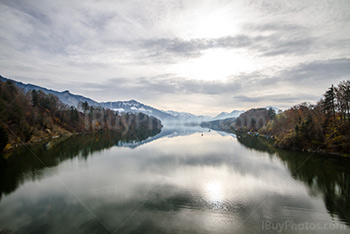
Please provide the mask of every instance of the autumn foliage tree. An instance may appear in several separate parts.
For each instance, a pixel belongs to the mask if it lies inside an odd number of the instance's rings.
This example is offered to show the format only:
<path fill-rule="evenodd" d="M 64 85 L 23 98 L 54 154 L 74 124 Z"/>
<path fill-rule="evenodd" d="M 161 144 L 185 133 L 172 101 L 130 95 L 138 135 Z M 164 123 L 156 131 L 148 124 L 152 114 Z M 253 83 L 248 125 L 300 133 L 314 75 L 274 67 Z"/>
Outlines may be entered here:
<path fill-rule="evenodd" d="M 325 93 L 323 98 L 315 105 L 304 103 L 295 106 L 276 116 L 275 120 L 268 124 L 270 127 L 269 132 L 276 136 L 275 144 L 280 147 L 321 151 L 329 152 L 350 153 L 350 112 L 349 108 L 350 102 L 350 81 L 343 81 L 336 87 L 332 85 Z"/>
<path fill-rule="evenodd" d="M 142 114 L 130 114 L 120 115 L 109 109 L 105 109 L 101 107 L 90 107 L 87 102 L 81 104 L 84 114 L 74 107 L 70 107 L 60 102 L 57 96 L 45 93 L 40 90 L 34 90 L 27 92 L 20 89 L 10 80 L 5 82 L 0 82 L 0 151 L 6 146 L 8 141 L 12 145 L 30 141 L 35 141 L 44 138 L 48 138 L 52 136 L 63 135 L 74 133 L 101 131 L 126 131 L 138 129 L 160 129 L 162 126 L 158 119 Z"/>

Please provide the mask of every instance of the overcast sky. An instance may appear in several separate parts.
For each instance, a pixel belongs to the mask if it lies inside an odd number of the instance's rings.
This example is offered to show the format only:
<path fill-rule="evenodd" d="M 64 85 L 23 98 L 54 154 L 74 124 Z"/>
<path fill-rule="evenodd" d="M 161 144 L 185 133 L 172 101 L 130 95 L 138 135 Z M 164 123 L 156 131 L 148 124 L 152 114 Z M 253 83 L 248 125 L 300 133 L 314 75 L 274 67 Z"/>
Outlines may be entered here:
<path fill-rule="evenodd" d="M 164 0 L 73 1 L 69 0 L 0 0 L 0 75 L 27 83 L 31 83 L 61 91 L 69 89 L 72 93 L 86 96 L 98 101 L 111 101 L 135 99 L 143 103 L 165 110 L 185 111 L 194 113 L 215 115 L 222 111 L 229 111 L 270 105 L 285 108 L 304 101 L 316 102 L 331 84 L 337 84 L 342 80 L 350 80 L 350 0 L 271 1 L 247 0 L 224 1 L 218 0 L 186 0 L 182 1 Z"/>

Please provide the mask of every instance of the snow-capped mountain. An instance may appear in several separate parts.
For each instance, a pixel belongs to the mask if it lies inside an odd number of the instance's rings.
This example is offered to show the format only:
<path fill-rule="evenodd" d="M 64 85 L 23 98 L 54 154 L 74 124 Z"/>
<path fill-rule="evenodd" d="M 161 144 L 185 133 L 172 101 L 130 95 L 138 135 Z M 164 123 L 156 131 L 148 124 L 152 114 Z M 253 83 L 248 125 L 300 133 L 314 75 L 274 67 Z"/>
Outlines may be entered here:
<path fill-rule="evenodd" d="M 61 102 L 69 106 L 73 106 L 79 109 L 79 103 L 86 102 L 91 106 L 98 106 L 111 109 L 120 113 L 125 113 L 130 112 L 134 113 L 141 112 L 148 115 L 153 116 L 157 118 L 162 120 L 177 121 L 185 116 L 198 117 L 189 113 L 181 113 L 173 111 L 166 112 L 141 103 L 134 100 L 125 101 L 105 102 L 97 102 L 89 98 L 79 95 L 72 94 L 68 90 L 61 92 L 45 88 L 37 85 L 27 84 L 3 77 L 0 74 L 0 81 L 5 82 L 9 80 L 16 84 L 17 86 L 25 91 L 36 90 L 40 90 L 45 93 L 54 95 L 58 97 Z"/>
<path fill-rule="evenodd" d="M 213 118 L 209 116 L 198 115 L 200 116 L 185 112 L 178 112 L 169 110 L 165 112 L 175 117 L 176 120 L 180 120 L 184 122 L 198 122 L 210 120 Z"/>
<path fill-rule="evenodd" d="M 125 113 L 129 112 L 136 113 L 141 112 L 148 115 L 153 116 L 163 121 L 186 123 L 200 123 L 204 121 L 209 121 L 214 120 L 232 118 L 237 117 L 245 111 L 234 110 L 230 113 L 224 112 L 221 113 L 214 118 L 209 116 L 197 115 L 185 112 L 178 112 L 170 110 L 166 111 L 160 110 L 150 106 L 141 103 L 134 100 L 125 101 L 105 102 L 97 102 L 89 98 L 83 96 L 70 93 L 68 90 L 61 92 L 45 88 L 37 85 L 27 84 L 3 77 L 0 74 L 0 80 L 5 82 L 9 80 L 13 82 L 20 88 L 26 91 L 35 90 L 40 90 L 48 94 L 52 94 L 57 96 L 61 102 L 69 106 L 73 106 L 79 109 L 79 103 L 86 102 L 91 106 L 98 106 L 111 109 L 120 113 Z"/>
<path fill-rule="evenodd" d="M 152 107 L 141 103 L 136 101 L 137 100 L 130 100 L 128 101 L 105 102 L 102 102 L 98 104 L 101 106 L 122 113 L 130 112 L 135 113 L 139 112 L 156 117 L 162 120 L 169 120 L 174 119 L 174 116 L 165 112 Z"/>
<path fill-rule="evenodd" d="M 167 113 L 177 118 L 184 119 L 189 119 L 197 117 L 196 115 L 189 113 L 183 112 L 179 112 L 168 110 L 169 111 L 164 111 Z"/>
<path fill-rule="evenodd" d="M 245 111 L 238 110 L 234 110 L 230 113 L 226 112 L 223 112 L 213 118 L 213 120 L 225 119 L 230 118 L 236 118 L 241 114 L 245 112 Z"/>

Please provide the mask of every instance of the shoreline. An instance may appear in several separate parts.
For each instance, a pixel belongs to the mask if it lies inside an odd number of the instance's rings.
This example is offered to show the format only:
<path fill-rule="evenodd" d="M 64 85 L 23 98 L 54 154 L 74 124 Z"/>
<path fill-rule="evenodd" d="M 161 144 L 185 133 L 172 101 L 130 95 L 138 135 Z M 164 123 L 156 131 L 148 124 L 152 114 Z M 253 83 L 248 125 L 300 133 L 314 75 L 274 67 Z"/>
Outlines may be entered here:
<path fill-rule="evenodd" d="M 265 135 L 253 132 L 252 131 L 250 135 L 248 132 L 244 132 L 245 135 L 251 137 L 263 138 L 268 140 L 272 140 L 274 142 L 272 146 L 273 147 L 277 149 L 289 150 L 294 151 L 304 152 L 311 153 L 315 153 L 326 156 L 335 156 L 341 158 L 349 158 L 350 160 L 350 154 L 343 153 L 339 152 L 335 152 L 322 150 L 312 149 L 311 148 L 307 149 L 302 148 L 290 147 L 279 147 L 275 145 L 275 139 L 276 137 L 272 135 L 270 136 Z M 232 132 L 235 133 L 238 137 L 238 135 L 242 136 L 242 134 L 237 134 L 236 132 Z"/>
<path fill-rule="evenodd" d="M 221 130 L 215 129 L 211 129 L 217 131 L 222 131 L 236 134 L 238 138 L 239 137 L 245 136 L 261 138 L 273 141 L 273 145 L 271 147 L 278 149 L 288 150 L 295 151 L 311 153 L 316 153 L 325 156 L 335 156 L 341 158 L 345 158 L 350 159 L 350 153 L 335 152 L 322 150 L 310 149 L 291 148 L 285 147 L 279 147 L 275 145 L 275 142 L 276 136 L 272 135 L 260 134 L 259 132 L 255 131 L 247 131 L 249 132 L 243 131 L 239 131 L 233 130 L 232 128 L 230 129 L 219 129 Z"/>

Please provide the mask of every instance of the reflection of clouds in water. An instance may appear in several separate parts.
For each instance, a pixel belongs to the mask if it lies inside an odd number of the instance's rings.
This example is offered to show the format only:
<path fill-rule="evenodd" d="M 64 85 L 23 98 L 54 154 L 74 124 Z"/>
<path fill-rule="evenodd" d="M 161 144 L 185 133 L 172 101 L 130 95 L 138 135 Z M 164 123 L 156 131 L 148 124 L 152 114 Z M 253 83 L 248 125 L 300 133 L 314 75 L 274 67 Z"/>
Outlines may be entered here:
<path fill-rule="evenodd" d="M 261 193 L 296 194 L 303 191 L 294 189 L 300 187 L 299 183 L 290 178 L 289 172 L 285 170 L 285 166 L 278 161 L 272 164 L 268 157 L 256 157 L 253 151 L 249 153 L 236 141 L 232 141 L 230 137 L 223 137 L 213 131 L 202 137 L 198 134 L 194 134 L 173 138 L 164 137 L 134 149 L 113 147 L 103 152 L 103 158 L 91 157 L 87 162 L 86 168 L 81 165 L 76 172 L 69 161 L 61 163 L 57 168 L 58 172 L 68 185 L 79 188 L 76 192 L 83 196 L 104 197 L 108 200 L 113 196 L 116 202 L 132 198 L 137 200 L 142 199 L 157 185 L 162 185 L 166 184 L 189 191 L 196 191 L 200 196 L 213 201 L 221 196 L 221 203 L 223 198 L 244 201 L 258 197 L 257 190 Z M 70 166 L 70 170 L 65 170 L 66 166 Z M 203 191 L 202 187 L 207 187 L 207 191 Z M 214 179 L 220 182 L 209 182 Z M 289 178 L 286 184 L 284 178 Z M 84 183 L 85 179 L 90 183 Z M 79 187 L 74 185 L 79 183 Z"/>
<path fill-rule="evenodd" d="M 273 220 L 283 220 L 286 211 L 295 220 L 306 221 L 331 220 L 321 199 L 317 197 L 310 197 L 304 185 L 290 176 L 290 172 L 280 158 L 244 147 L 230 136 L 222 136 L 214 131 L 201 134 L 200 132 L 171 138 L 165 136 L 136 148 L 115 147 L 93 152 L 91 156 L 84 160 L 78 157 L 63 161 L 53 168 L 53 172 L 110 227 L 116 227 L 126 219 L 142 202 L 146 201 L 125 226 L 126 230 L 150 228 L 152 230 L 186 230 L 208 232 L 228 232 L 221 227 L 231 228 L 240 224 L 253 210 L 258 209 L 244 227 L 248 229 L 257 225 L 266 214 Z M 24 224 L 20 221 L 32 217 L 26 222 L 35 224 L 41 219 L 48 223 L 59 222 L 62 215 L 72 220 L 85 210 L 69 194 L 65 189 L 57 185 L 56 179 L 48 171 L 43 171 L 46 175 L 34 182 L 27 180 L 13 193 L 2 198 L 0 208 L 4 213 L 0 214 L 0 226 L 5 219 L 7 224 L 17 228 Z M 49 206 L 53 212 L 60 211 L 49 217 L 37 215 Z M 273 196 L 260 206 L 260 202 L 269 195 Z M 84 216 L 81 220 L 82 225 L 91 218 Z M 56 205 L 47 202 L 50 198 Z M 131 227 L 139 222 L 140 226 Z M 97 222 L 91 226 L 99 226 Z"/>

